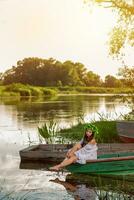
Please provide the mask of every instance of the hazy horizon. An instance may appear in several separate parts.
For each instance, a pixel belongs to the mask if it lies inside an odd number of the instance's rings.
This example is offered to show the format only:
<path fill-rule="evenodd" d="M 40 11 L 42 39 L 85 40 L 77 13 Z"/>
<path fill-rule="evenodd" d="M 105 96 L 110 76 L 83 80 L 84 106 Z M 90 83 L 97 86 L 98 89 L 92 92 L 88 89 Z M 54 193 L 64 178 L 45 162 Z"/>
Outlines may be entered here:
<path fill-rule="evenodd" d="M 84 4 L 82 0 L 56 0 L 58 1 L 50 0 L 23 0 L 23 2 L 20 0 L 0 0 L 0 23 L 1 27 L 0 36 L 0 49 L 1 53 L 0 58 L 0 72 L 3 72 L 15 65 L 17 61 L 29 57 L 38 57 L 46 59 L 51 57 L 62 62 L 66 60 L 70 60 L 74 62 L 80 62 L 84 64 L 87 69 L 99 74 L 103 79 L 107 74 L 116 75 L 118 71 L 118 68 L 122 66 L 121 61 L 112 59 L 108 54 L 108 42 L 109 34 L 116 21 L 116 17 L 109 9 L 95 8 L 90 12 L 91 10 L 88 5 Z M 133 66 L 132 48 L 126 47 L 127 54 L 124 58 L 125 63 L 129 66 Z"/>

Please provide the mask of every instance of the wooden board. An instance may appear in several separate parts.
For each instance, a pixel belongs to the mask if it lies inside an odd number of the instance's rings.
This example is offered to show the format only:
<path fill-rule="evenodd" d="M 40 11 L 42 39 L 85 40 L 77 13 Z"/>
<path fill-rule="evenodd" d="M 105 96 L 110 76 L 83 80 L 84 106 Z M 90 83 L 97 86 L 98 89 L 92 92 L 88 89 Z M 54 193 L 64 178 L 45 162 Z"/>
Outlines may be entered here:
<path fill-rule="evenodd" d="M 124 121 L 118 121 L 116 122 L 117 130 L 119 136 L 121 140 L 122 141 L 126 143 L 134 143 L 134 121 L 128 121 L 122 120 Z"/>
<path fill-rule="evenodd" d="M 43 162 L 47 164 L 50 163 L 58 163 L 62 161 L 65 157 L 68 150 L 69 149 L 74 145 L 72 144 L 40 144 L 38 145 L 34 145 L 24 149 L 19 152 L 20 154 L 21 162 L 30 162 L 34 161 L 39 162 Z M 125 152 L 134 152 L 134 144 L 128 143 L 129 144 L 117 143 L 109 144 L 98 144 L 98 155 L 114 153 Z M 103 161 L 104 162 L 108 160 L 102 159 L 104 160 L 100 160 L 96 161 L 99 162 Z M 115 160 L 121 159 L 119 158 L 115 158 Z M 128 158 L 122 158 L 125 159 L 130 159 Z M 111 159 L 110 157 L 109 162 Z M 130 158 L 133 159 L 133 158 L 134 157 Z"/>

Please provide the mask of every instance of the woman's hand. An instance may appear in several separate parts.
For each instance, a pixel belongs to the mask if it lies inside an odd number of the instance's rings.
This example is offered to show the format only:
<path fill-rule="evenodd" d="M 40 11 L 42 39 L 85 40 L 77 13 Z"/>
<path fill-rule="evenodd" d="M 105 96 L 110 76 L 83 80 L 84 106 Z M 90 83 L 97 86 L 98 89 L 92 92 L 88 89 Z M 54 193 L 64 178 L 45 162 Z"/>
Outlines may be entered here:
<path fill-rule="evenodd" d="M 76 144 L 67 152 L 66 157 L 69 158 L 75 155 L 74 154 L 74 153 L 81 148 L 81 144 L 79 143 Z"/>
<path fill-rule="evenodd" d="M 75 153 L 71 151 L 73 150 L 69 150 L 66 155 L 67 158 L 69 158 L 73 156 L 74 154 Z"/>

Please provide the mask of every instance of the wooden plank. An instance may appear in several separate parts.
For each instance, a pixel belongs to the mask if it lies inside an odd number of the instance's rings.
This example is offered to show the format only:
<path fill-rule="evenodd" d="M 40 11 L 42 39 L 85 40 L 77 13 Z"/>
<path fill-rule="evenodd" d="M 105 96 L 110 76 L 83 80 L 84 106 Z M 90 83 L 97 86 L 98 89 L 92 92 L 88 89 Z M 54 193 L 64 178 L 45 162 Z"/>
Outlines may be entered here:
<path fill-rule="evenodd" d="M 19 151 L 22 152 L 35 151 L 37 148 L 38 150 L 39 145 L 34 145 L 30 146 L 22 150 Z"/>
<path fill-rule="evenodd" d="M 116 122 L 118 135 L 121 136 L 122 136 L 134 139 L 134 121 L 126 121 L 122 120 L 124 121 L 118 121 Z"/>
<path fill-rule="evenodd" d="M 22 150 L 20 151 L 34 151 L 37 149 L 35 148 L 42 150 L 50 150 L 48 151 L 57 150 L 62 150 L 71 148 L 74 145 L 72 144 L 41 144 L 37 145 L 33 145 L 29 147 Z M 99 151 L 103 150 L 102 151 L 106 150 L 106 152 L 109 151 L 113 151 L 111 150 L 115 151 L 117 150 L 121 151 L 126 149 L 127 150 L 133 150 L 134 152 L 134 143 L 125 143 L 127 144 L 121 143 L 113 143 L 109 144 L 101 143 L 103 144 L 98 144 L 98 151 Z"/>
<path fill-rule="evenodd" d="M 46 153 L 43 151 L 39 151 L 35 152 L 37 151 L 33 152 L 29 151 L 30 152 L 23 152 L 22 156 L 25 157 L 31 158 L 30 157 L 36 158 L 34 157 L 40 158 L 44 158 L 55 157 L 59 158 L 57 157 L 63 157 L 63 159 L 66 154 L 66 152 L 60 152 L 60 153 L 57 151 L 55 151 L 51 152 L 51 151 Z"/>
<path fill-rule="evenodd" d="M 101 159 L 91 160 L 87 160 L 87 163 L 92 163 L 105 162 L 117 161 L 126 160 L 134 160 L 134 156 L 128 156 L 124 157 L 116 157 Z"/>
<path fill-rule="evenodd" d="M 39 147 L 39 149 L 44 150 L 60 150 L 69 149 L 73 147 L 73 144 L 41 144 L 37 147 Z"/>
<path fill-rule="evenodd" d="M 124 143 L 126 144 L 122 143 L 113 143 L 107 144 L 101 143 L 103 144 L 98 144 L 98 154 L 110 153 L 119 152 L 134 152 L 134 143 Z"/>
<path fill-rule="evenodd" d="M 64 159 L 65 155 L 66 157 L 66 152 L 71 148 L 73 144 L 40 144 L 38 145 L 33 145 L 20 151 L 19 153 L 20 153 L 21 160 L 43 160 L 47 159 L 50 161 L 51 159 L 54 160 L 58 159 L 58 161 Z M 114 143 L 112 144 L 98 144 L 98 155 L 106 154 L 111 153 L 129 152 L 134 152 L 134 142 L 132 145 L 131 143 L 127 144 Z"/>

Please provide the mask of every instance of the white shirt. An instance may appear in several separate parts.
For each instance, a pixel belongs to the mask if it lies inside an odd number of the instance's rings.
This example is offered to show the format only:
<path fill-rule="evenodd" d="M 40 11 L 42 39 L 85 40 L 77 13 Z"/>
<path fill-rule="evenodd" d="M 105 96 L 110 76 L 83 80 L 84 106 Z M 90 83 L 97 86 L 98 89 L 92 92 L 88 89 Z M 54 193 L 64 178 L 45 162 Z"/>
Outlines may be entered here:
<path fill-rule="evenodd" d="M 86 164 L 87 159 L 88 160 L 92 160 L 97 159 L 97 150 L 98 148 L 96 144 L 88 144 L 90 143 L 87 144 L 83 147 L 77 151 L 76 150 L 75 154 L 77 158 L 77 161 L 75 161 L 81 164 Z"/>

